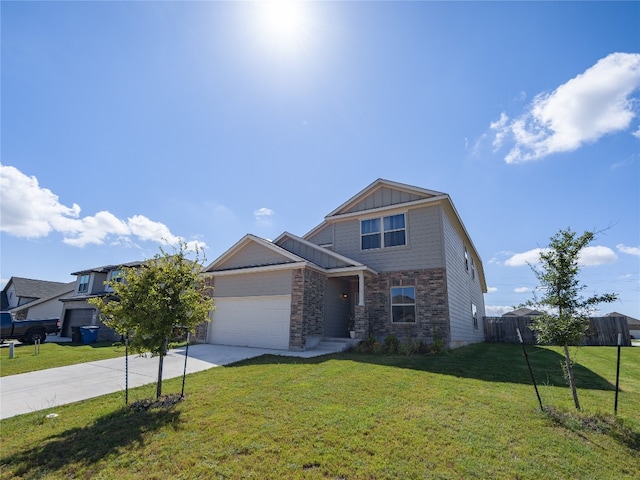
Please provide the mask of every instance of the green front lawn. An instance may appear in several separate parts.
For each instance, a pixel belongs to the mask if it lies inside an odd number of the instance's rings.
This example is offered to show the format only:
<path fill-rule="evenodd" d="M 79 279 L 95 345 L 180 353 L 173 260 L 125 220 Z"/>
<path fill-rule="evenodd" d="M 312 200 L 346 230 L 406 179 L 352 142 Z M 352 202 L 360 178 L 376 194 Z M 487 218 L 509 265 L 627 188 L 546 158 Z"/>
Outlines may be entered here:
<path fill-rule="evenodd" d="M 640 348 L 624 348 L 622 354 L 618 423 L 613 418 L 616 348 L 580 347 L 577 351 L 577 378 L 581 402 L 591 421 L 585 422 L 574 416 L 556 415 L 555 420 L 541 413 L 519 345 L 480 344 L 429 357 L 342 354 L 310 359 L 268 356 L 190 375 L 186 384 L 186 400 L 169 409 L 135 410 L 125 407 L 122 393 L 0 421 L 2 440 L 0 478 L 227 479 L 398 479 L 429 478 L 445 479 L 490 478 L 519 479 L 638 479 L 640 470 Z M 544 403 L 571 412 L 572 397 L 562 378 L 560 349 L 527 347 Z M 180 392 L 181 379 L 166 380 L 163 391 L 168 394 Z M 132 400 L 152 396 L 153 385 L 130 392 Z M 58 413 L 57 418 L 44 418 L 47 413 Z"/>
<path fill-rule="evenodd" d="M 19 344 L 14 347 L 14 359 L 9 359 L 9 350 L 8 345 L 0 349 L 0 377 L 5 376 L 86 362 L 108 359 L 125 355 L 125 346 L 113 346 L 112 342 L 105 342 L 88 345 L 81 345 L 69 343 L 51 343 L 47 342 L 40 345 L 39 355 L 35 354 L 37 348 L 33 345 Z"/>

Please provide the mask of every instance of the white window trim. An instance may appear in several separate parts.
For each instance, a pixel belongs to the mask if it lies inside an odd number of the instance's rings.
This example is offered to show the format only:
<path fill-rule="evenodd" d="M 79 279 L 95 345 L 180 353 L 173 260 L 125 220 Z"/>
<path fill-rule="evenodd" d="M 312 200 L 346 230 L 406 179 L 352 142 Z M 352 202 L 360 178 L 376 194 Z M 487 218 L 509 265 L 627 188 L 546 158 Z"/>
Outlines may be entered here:
<path fill-rule="evenodd" d="M 90 275 L 84 274 L 86 275 L 81 275 L 78 280 L 78 293 L 88 293 L 91 281 L 91 275 Z M 87 277 L 87 279 L 86 283 L 82 282 L 83 277 Z M 80 289 L 83 285 L 87 285 L 84 289 Z"/>
<path fill-rule="evenodd" d="M 416 289 L 416 285 L 403 285 L 401 286 L 394 286 L 390 287 L 389 291 L 390 307 L 390 320 L 392 324 L 407 324 L 412 325 L 417 323 L 417 308 Z M 398 306 L 412 306 L 414 309 L 414 322 L 395 322 L 393 318 L 393 308 Z M 393 301 L 393 292 L 392 294 L 394 288 L 413 288 L 414 294 L 414 303 L 402 303 L 394 304 Z"/>

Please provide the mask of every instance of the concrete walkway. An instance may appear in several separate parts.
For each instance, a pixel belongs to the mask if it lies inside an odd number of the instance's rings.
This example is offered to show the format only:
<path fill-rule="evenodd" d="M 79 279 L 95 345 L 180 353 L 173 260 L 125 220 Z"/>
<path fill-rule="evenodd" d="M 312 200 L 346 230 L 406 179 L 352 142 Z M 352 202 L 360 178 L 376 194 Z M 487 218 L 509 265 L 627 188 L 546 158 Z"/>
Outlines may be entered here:
<path fill-rule="evenodd" d="M 125 389 L 125 357 L 111 359 L 55 368 L 0 378 L 0 419 L 67 404 L 123 390 Z M 189 347 L 187 363 L 187 373 L 192 373 L 267 354 L 308 358 L 337 352 L 344 349 L 344 345 L 322 345 L 317 349 L 301 352 L 295 352 L 254 348 L 202 344 Z M 129 389 L 157 381 L 158 358 L 129 355 Z M 165 358 L 163 368 L 163 379 L 179 377 L 184 373 L 185 347 L 171 350 Z"/>

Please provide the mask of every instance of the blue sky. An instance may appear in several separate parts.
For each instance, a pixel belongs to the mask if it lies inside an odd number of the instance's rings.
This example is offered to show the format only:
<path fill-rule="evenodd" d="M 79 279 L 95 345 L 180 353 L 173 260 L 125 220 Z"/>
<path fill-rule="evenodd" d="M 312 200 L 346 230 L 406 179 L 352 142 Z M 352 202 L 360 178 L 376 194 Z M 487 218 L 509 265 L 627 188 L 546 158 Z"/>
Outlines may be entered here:
<path fill-rule="evenodd" d="M 484 296 L 488 314 L 499 314 L 530 298 L 537 283 L 527 262 L 535 262 L 536 254 L 560 228 L 601 231 L 584 257 L 582 275 L 586 293 L 618 292 L 620 301 L 600 308 L 640 318 L 640 10 L 639 2 L 299 2 L 293 5 L 269 2 L 1 2 L 1 276 L 3 284 L 12 276 L 71 282 L 73 271 L 143 259 L 158 253 L 158 246 L 180 239 L 201 244 L 211 262 L 248 232 L 270 239 L 286 231 L 302 236 L 322 221 L 325 215 L 379 177 L 449 193 L 483 261 L 489 292 Z"/>

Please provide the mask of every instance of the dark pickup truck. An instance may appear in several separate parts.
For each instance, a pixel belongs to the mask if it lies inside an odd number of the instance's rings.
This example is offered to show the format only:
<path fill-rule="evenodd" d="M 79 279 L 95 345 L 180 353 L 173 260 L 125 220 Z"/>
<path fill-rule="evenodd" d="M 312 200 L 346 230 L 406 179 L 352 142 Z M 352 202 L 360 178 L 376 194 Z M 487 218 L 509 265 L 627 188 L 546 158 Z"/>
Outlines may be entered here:
<path fill-rule="evenodd" d="M 48 333 L 57 333 L 60 329 L 60 319 L 28 320 L 21 321 L 15 320 L 10 312 L 0 312 L 1 318 L 0 340 L 3 341 L 9 339 L 16 339 L 24 343 L 33 344 L 37 342 L 44 343 Z"/>

